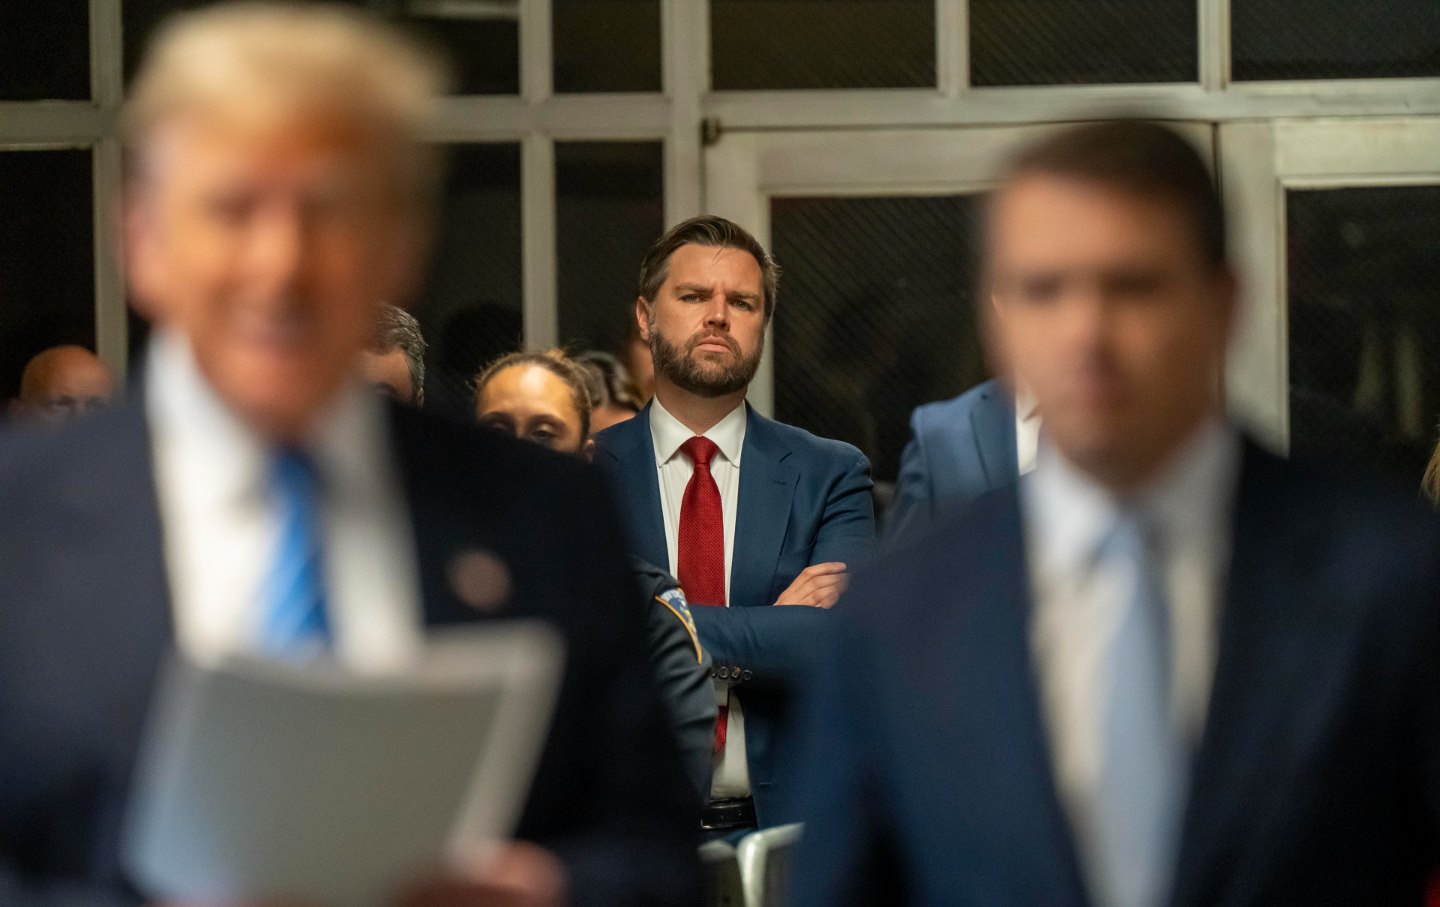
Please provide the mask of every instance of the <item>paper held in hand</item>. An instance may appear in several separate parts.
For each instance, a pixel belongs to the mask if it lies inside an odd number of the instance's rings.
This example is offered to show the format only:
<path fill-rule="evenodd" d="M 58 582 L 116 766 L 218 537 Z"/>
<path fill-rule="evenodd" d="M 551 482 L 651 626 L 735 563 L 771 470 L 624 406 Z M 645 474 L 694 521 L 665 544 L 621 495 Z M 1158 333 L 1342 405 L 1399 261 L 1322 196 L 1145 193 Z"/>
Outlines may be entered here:
<path fill-rule="evenodd" d="M 296 666 L 246 659 L 206 668 L 176 654 L 166 667 L 151 714 L 126 823 L 126 867 L 150 897 L 226 904 L 269 899 L 357 907 L 382 904 L 403 884 L 449 860 L 473 865 L 486 847 L 510 836 L 519 817 L 546 736 L 563 669 L 563 643 L 544 623 L 514 621 L 450 631 L 427 642 L 423 659 L 406 674 L 360 676 L 330 662 Z"/>

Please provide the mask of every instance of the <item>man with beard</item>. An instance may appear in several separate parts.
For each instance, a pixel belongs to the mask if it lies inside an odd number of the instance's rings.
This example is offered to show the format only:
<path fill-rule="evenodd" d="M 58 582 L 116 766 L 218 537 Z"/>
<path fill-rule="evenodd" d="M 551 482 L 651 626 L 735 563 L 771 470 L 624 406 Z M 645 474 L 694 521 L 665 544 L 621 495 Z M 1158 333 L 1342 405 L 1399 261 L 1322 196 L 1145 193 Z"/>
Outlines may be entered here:
<path fill-rule="evenodd" d="M 827 612 L 845 588 L 850 566 L 873 546 L 874 522 L 868 461 L 856 448 L 766 419 L 746 404 L 745 395 L 763 354 L 765 330 L 775 311 L 778 266 L 752 235 L 723 217 L 703 216 L 678 224 L 656 242 L 642 262 L 635 313 L 641 337 L 650 345 L 655 373 L 655 397 L 641 414 L 596 436 L 598 461 L 613 480 L 627 514 L 636 556 L 671 570 L 687 593 L 703 647 L 713 655 L 718 704 L 712 801 L 703 824 L 716 836 L 788 820 L 776 752 L 789 692 L 804 671 L 827 624 Z"/>

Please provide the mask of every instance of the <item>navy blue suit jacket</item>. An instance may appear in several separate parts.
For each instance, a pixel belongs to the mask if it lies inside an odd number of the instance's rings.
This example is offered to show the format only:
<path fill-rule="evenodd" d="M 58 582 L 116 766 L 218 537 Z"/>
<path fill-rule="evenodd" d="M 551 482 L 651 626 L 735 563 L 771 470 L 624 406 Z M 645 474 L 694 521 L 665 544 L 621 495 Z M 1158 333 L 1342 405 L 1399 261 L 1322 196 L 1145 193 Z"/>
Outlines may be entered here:
<path fill-rule="evenodd" d="M 1280 461 L 1250 446 L 1244 455 L 1233 532 L 1233 557 L 1219 628 L 1218 660 L 1205 729 L 1195 759 L 1172 904 L 1182 907 L 1264 904 L 1419 904 L 1440 831 L 1440 530 L 1414 500 L 1395 499 Z M 897 903 L 1078 906 L 1087 903 L 1072 834 L 1057 794 L 1029 648 L 1029 602 L 1017 485 L 990 494 L 857 581 L 837 615 L 838 644 L 814 703 L 818 733 L 807 750 L 812 806 L 793 881 L 797 904 Z"/>
<path fill-rule="evenodd" d="M 55 437 L 11 437 L 0 451 L 0 740 L 0 904 L 122 905 L 138 902 L 119 863 L 118 836 L 132 764 L 157 667 L 172 644 L 173 630 L 148 430 L 138 407 L 99 414 Z M 487 619 L 460 601 L 448 573 L 458 553 L 480 549 L 495 553 L 510 570 L 511 596 L 499 616 L 538 616 L 556 625 L 570 647 L 553 727 L 517 834 L 557 852 L 571 873 L 573 897 L 588 903 L 672 903 L 694 897 L 698 886 L 694 824 L 697 809 L 663 722 L 644 645 L 645 614 L 619 540 L 620 526 L 600 480 L 580 465 L 506 437 L 396 409 L 390 419 L 401 483 L 412 517 L 425 623 L 432 626 Z"/>
<path fill-rule="evenodd" d="M 692 606 L 691 610 L 702 644 L 718 670 L 737 681 L 746 719 L 746 740 L 751 783 L 763 825 L 782 818 L 769 808 L 779 802 L 771 795 L 780 784 L 774 750 L 789 703 L 788 691 L 811 664 L 829 612 L 809 607 L 769 607 L 806 567 L 833 560 L 853 565 L 870 555 L 874 541 L 874 517 L 868 461 L 856 448 L 762 417 L 747 405 L 747 428 L 743 447 L 728 608 Z M 611 478 L 623 509 L 636 555 L 654 564 L 669 564 L 648 407 L 636 417 L 597 434 L 597 461 Z"/>
<path fill-rule="evenodd" d="M 911 415 L 911 436 L 903 452 L 894 501 L 886 520 L 886 540 L 902 539 L 922 530 L 948 507 L 967 503 L 994 489 L 1016 482 L 1018 472 L 1013 394 L 999 379 L 991 379 L 952 399 L 921 405 Z"/>

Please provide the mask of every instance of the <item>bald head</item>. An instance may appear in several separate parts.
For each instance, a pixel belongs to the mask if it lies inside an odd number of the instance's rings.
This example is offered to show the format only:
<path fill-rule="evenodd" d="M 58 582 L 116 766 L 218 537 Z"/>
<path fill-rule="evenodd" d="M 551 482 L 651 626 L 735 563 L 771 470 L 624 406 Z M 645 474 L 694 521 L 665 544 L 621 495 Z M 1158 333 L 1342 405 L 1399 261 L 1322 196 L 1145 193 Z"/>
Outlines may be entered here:
<path fill-rule="evenodd" d="M 33 357 L 23 371 L 19 396 L 12 409 L 19 418 L 40 422 L 62 423 L 107 404 L 115 394 L 115 379 L 109 368 L 90 351 L 80 346 L 64 345 L 45 350 Z"/>

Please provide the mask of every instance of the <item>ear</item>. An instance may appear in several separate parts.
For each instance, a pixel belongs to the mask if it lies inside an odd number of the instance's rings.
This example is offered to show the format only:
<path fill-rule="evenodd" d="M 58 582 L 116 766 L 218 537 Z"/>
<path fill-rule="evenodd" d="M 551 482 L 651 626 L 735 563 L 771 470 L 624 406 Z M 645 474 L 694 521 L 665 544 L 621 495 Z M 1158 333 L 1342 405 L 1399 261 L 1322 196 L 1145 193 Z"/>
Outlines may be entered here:
<path fill-rule="evenodd" d="M 583 444 L 581 448 L 581 456 L 587 462 L 593 462 L 596 449 L 594 438 L 588 438 Z"/>
<path fill-rule="evenodd" d="M 652 310 L 648 301 L 643 297 L 637 297 L 635 305 L 635 314 L 641 339 L 648 343 L 650 342 L 650 333 Z"/>

